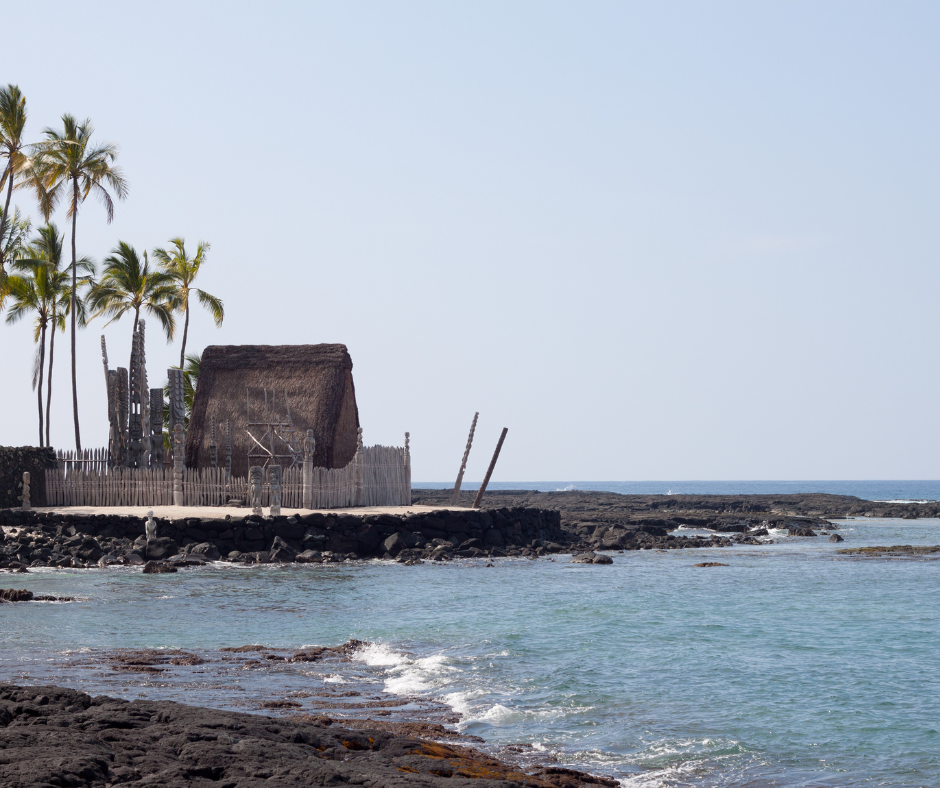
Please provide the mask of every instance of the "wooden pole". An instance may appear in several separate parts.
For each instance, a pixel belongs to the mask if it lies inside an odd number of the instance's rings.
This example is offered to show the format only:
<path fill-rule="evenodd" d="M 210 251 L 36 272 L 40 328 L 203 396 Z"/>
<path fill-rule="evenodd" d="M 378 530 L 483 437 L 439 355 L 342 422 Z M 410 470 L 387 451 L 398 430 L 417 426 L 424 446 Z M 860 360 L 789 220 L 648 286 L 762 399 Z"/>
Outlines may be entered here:
<path fill-rule="evenodd" d="M 492 458 L 484 479 L 473 503 L 472 508 L 480 508 L 485 491 L 495 467 L 500 451 L 509 428 L 504 427 L 502 431 Z"/>
<path fill-rule="evenodd" d="M 454 493 L 452 505 L 457 506 L 459 498 L 459 494 L 469 455 L 479 414 L 478 412 L 475 412 L 472 422 L 465 450 L 462 459 L 457 479 L 455 483 Z"/>

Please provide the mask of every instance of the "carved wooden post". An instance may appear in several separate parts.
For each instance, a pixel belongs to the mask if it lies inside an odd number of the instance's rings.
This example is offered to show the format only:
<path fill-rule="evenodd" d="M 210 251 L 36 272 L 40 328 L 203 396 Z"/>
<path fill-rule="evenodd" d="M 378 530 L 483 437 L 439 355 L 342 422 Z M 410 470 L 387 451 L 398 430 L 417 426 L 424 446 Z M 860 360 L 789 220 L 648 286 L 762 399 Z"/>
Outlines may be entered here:
<path fill-rule="evenodd" d="M 138 382 L 139 388 L 138 397 L 140 404 L 140 415 L 142 436 L 141 443 L 141 458 L 140 467 L 147 468 L 151 467 L 152 435 L 150 408 L 150 393 L 146 367 L 145 342 L 145 322 L 142 318 L 138 324 L 138 361 L 139 367 Z"/>
<path fill-rule="evenodd" d="M 455 485 L 452 505 L 456 507 L 458 503 L 460 490 L 468 459 L 471 448 L 479 413 L 475 412 L 472 422 L 465 450 L 462 459 L 457 479 Z"/>
<path fill-rule="evenodd" d="M 183 485 L 183 447 L 184 443 L 183 432 L 183 424 L 177 422 L 174 428 L 173 437 L 173 500 L 175 506 L 184 506 Z"/>
<path fill-rule="evenodd" d="M 251 466 L 249 470 L 249 502 L 252 508 L 252 515 L 263 515 L 261 504 L 262 498 L 263 474 L 263 468 L 260 466 Z"/>
<path fill-rule="evenodd" d="M 410 453 L 410 433 L 405 431 L 404 461 L 405 469 L 405 493 L 402 505 L 411 506 L 411 476 Z"/>
<path fill-rule="evenodd" d="M 270 511 L 269 513 L 271 517 L 279 516 L 281 512 L 282 488 L 282 466 L 278 465 L 272 465 L 268 467 L 268 475 L 270 494 Z"/>
<path fill-rule="evenodd" d="M 218 450 L 216 425 L 214 421 L 210 424 L 210 441 L 209 445 L 210 465 L 213 468 L 218 468 Z"/>
<path fill-rule="evenodd" d="M 151 454 L 151 468 L 163 468 L 166 453 L 164 445 L 163 432 L 163 422 L 164 396 L 162 388 L 150 388 L 150 429 L 152 445 Z"/>
<path fill-rule="evenodd" d="M 140 408 L 140 335 L 138 331 L 133 334 L 129 375 L 128 391 L 129 401 L 128 428 L 128 437 L 126 463 L 127 467 L 136 468 L 141 467 L 142 461 L 142 439 L 143 435 Z"/>
<path fill-rule="evenodd" d="M 227 483 L 231 480 L 232 457 L 232 447 L 231 424 L 231 420 L 227 418 L 225 429 L 225 442 L 226 456 L 225 461 L 226 481 Z"/>
<path fill-rule="evenodd" d="M 313 485 L 314 455 L 316 444 L 313 429 L 307 429 L 304 444 L 303 477 L 303 508 L 308 509 L 313 509 Z"/>
<path fill-rule="evenodd" d="M 504 427 L 502 431 L 492 458 L 484 479 L 473 503 L 473 508 L 480 508 L 483 496 L 495 467 L 500 451 L 509 428 Z"/>
<path fill-rule="evenodd" d="M 22 502 L 22 511 L 31 511 L 30 492 L 30 472 L 24 472 L 23 475 Z"/>
<path fill-rule="evenodd" d="M 363 492 L 363 441 L 362 436 L 363 430 L 360 426 L 357 431 L 357 446 L 355 458 L 356 465 L 355 470 L 356 475 L 355 482 L 356 487 L 355 492 L 354 506 L 362 506 L 364 501 Z"/>
<path fill-rule="evenodd" d="M 176 425 L 180 424 L 182 427 L 185 423 L 185 395 L 184 374 L 182 369 L 170 368 L 168 371 L 170 398 L 170 414 L 169 427 L 171 432 L 175 432 Z M 175 466 L 176 460 L 174 453 L 173 462 Z M 184 453 L 185 451 L 185 434 L 184 436 Z M 182 458 L 184 463 L 186 458 Z"/>

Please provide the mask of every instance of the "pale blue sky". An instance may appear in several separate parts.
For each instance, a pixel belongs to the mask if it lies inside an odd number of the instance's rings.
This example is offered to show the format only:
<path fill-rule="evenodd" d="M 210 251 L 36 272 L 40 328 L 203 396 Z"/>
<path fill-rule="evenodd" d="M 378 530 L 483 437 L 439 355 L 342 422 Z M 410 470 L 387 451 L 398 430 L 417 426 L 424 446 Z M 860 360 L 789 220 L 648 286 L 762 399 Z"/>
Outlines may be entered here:
<path fill-rule="evenodd" d="M 101 138 L 117 142 L 131 190 L 109 227 L 100 206 L 88 202 L 79 220 L 79 250 L 101 260 L 119 238 L 148 249 L 179 234 L 213 243 L 202 285 L 226 301 L 227 319 L 221 331 L 199 314 L 191 327 L 191 349 L 211 344 L 344 342 L 350 348 L 366 442 L 398 443 L 411 430 L 416 481 L 455 478 L 472 413 L 482 412 L 467 479 L 481 479 L 501 426 L 510 429 L 495 479 L 687 479 L 940 478 L 938 391 L 938 106 L 940 5 L 923 2 L 581 2 L 477 2 L 24 4 L 5 9 L 0 81 L 18 83 L 29 100 L 31 139 L 65 112 L 92 117 Z M 28 330 L 0 326 L 2 445 L 36 442 Z M 86 446 L 107 441 L 97 323 L 80 335 L 80 402 Z M 59 344 L 52 441 L 72 445 L 65 341 Z M 179 346 L 164 347 L 150 321 L 150 381 L 162 382 Z M 130 322 L 106 328 L 113 364 L 128 353 Z"/>

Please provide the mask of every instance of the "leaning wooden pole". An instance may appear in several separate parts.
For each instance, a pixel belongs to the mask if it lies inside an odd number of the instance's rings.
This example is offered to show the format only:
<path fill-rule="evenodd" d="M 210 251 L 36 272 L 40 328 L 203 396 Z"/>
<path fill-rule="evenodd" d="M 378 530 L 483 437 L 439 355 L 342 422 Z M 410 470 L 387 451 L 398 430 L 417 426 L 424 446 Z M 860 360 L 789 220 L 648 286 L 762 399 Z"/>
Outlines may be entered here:
<path fill-rule="evenodd" d="M 500 451 L 509 428 L 504 427 L 502 431 L 491 461 L 483 481 L 473 503 L 472 508 L 480 508 L 485 491 L 495 467 Z"/>
<path fill-rule="evenodd" d="M 462 482 L 471 448 L 479 413 L 475 412 L 472 422 L 465 450 L 462 459 L 454 490 L 453 502 L 452 505 L 457 507 Z"/>

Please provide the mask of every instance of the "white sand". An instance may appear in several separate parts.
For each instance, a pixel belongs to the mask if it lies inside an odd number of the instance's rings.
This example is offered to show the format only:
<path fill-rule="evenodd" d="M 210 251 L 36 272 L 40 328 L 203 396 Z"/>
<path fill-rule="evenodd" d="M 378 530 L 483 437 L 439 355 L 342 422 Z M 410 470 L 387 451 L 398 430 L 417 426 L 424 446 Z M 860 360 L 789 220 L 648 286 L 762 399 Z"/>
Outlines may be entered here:
<path fill-rule="evenodd" d="M 143 507 L 122 506 L 108 507 L 76 506 L 62 506 L 58 507 L 33 507 L 36 512 L 52 512 L 71 515 L 90 515 L 94 514 L 131 515 L 144 518 L 151 509 L 156 517 L 171 520 L 191 518 L 223 519 L 229 514 L 233 519 L 242 518 L 252 512 L 249 507 L 223 507 L 165 506 Z M 282 508 L 281 515 L 310 514 L 314 512 L 324 514 L 349 514 L 358 516 L 384 514 L 398 515 L 424 513 L 445 509 L 457 511 L 468 511 L 470 507 L 452 507 L 414 505 L 410 506 L 393 506 L 359 507 L 323 510 L 311 510 Z M 263 512 L 266 517 L 269 511 L 266 507 Z"/>

